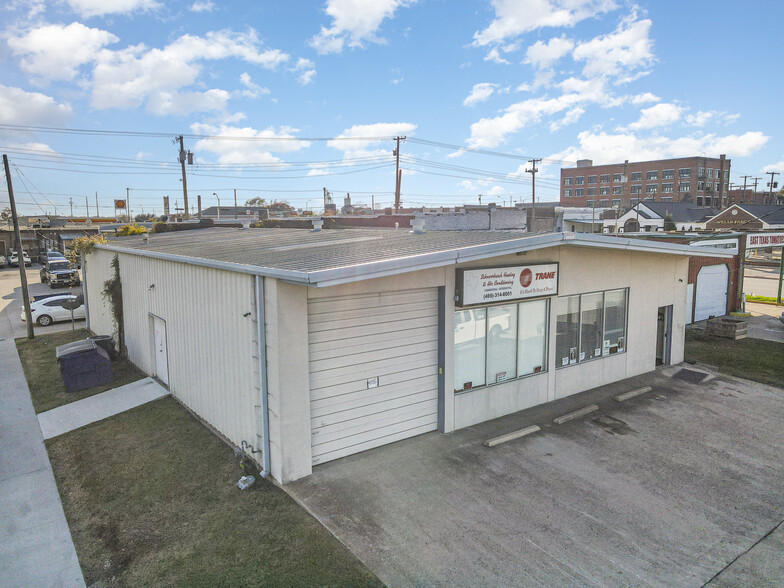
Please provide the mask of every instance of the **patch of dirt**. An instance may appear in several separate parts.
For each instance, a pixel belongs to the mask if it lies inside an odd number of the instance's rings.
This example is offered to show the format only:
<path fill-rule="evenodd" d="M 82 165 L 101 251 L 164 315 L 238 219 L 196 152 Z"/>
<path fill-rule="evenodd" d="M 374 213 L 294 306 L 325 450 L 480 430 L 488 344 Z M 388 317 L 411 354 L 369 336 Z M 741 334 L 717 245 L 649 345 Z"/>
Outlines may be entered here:
<path fill-rule="evenodd" d="M 603 415 L 590 420 L 593 425 L 603 430 L 609 434 L 616 435 L 625 435 L 633 431 L 629 425 L 623 421 L 607 415 Z"/>

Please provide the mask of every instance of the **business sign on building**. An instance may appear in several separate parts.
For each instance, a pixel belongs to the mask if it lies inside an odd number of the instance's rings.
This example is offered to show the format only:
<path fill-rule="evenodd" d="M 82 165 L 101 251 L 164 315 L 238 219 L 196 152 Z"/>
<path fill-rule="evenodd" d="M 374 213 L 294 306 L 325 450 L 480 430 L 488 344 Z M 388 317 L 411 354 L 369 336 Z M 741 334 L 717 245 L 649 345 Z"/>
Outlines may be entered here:
<path fill-rule="evenodd" d="M 767 233 L 763 234 L 748 234 L 746 248 L 750 249 L 770 247 L 784 247 L 784 233 Z"/>
<path fill-rule="evenodd" d="M 517 300 L 535 297 L 557 295 L 558 289 L 558 263 L 457 270 L 456 277 L 457 298 L 455 303 L 459 306 L 465 306 Z"/>

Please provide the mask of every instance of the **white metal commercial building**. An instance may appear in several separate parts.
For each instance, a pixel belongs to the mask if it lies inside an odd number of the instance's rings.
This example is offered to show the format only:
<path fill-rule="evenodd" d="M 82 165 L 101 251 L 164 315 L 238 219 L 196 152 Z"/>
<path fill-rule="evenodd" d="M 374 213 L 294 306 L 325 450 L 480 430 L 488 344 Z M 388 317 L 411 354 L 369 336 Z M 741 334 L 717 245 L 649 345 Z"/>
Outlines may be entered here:
<path fill-rule="evenodd" d="M 448 432 L 655 369 L 656 364 L 682 362 L 687 308 L 688 255 L 705 255 L 701 248 L 605 236 L 558 233 L 533 235 L 517 232 L 414 232 L 385 230 L 215 229 L 122 238 L 98 247 L 85 258 L 89 327 L 97 334 L 113 334 L 117 328 L 102 291 L 116 255 L 122 284 L 125 339 L 129 357 L 139 368 L 170 386 L 172 394 L 236 445 L 241 446 L 282 484 L 310 474 L 314 465 L 430 431 Z"/>

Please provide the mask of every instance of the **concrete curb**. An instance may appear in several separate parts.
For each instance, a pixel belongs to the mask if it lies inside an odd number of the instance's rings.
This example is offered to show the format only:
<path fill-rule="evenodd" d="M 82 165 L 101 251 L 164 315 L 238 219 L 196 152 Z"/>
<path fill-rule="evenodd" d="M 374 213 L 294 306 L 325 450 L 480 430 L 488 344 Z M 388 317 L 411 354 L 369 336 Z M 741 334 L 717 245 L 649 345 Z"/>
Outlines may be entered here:
<path fill-rule="evenodd" d="M 541 430 L 540 426 L 534 425 L 507 434 L 484 441 L 483 444 L 487 447 L 493 447 L 537 432 Z"/>
<path fill-rule="evenodd" d="M 559 425 L 564 423 L 581 417 L 591 413 L 599 409 L 598 405 L 593 404 L 578 410 L 558 417 L 554 419 L 554 422 Z"/>
<path fill-rule="evenodd" d="M 652 387 L 648 386 L 647 386 L 629 391 L 616 396 L 615 397 L 615 401 L 621 402 L 640 395 L 648 392 L 652 391 Z"/>

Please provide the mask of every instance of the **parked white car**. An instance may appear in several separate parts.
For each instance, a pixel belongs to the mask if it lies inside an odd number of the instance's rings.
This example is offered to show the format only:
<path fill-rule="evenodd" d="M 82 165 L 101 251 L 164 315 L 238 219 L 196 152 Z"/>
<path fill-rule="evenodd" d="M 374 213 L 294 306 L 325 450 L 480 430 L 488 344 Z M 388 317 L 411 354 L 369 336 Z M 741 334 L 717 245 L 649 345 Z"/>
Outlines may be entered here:
<path fill-rule="evenodd" d="M 31 310 L 32 320 L 41 326 L 47 326 L 55 322 L 71 320 L 71 311 L 61 306 L 64 300 L 77 298 L 77 296 L 69 294 L 50 296 L 31 303 Z M 81 320 L 85 319 L 85 306 L 82 304 L 73 311 L 74 319 Z M 26 320 L 25 312 L 22 310 L 21 317 L 22 322 Z"/>
<path fill-rule="evenodd" d="M 17 251 L 11 250 L 7 258 L 8 265 L 11 267 L 19 267 L 19 259 Z M 32 262 L 27 252 L 23 250 L 23 258 L 25 266 L 30 266 Z"/>

